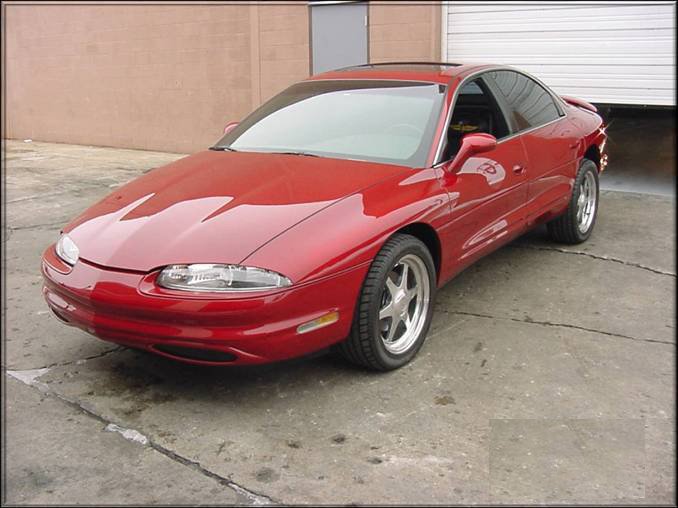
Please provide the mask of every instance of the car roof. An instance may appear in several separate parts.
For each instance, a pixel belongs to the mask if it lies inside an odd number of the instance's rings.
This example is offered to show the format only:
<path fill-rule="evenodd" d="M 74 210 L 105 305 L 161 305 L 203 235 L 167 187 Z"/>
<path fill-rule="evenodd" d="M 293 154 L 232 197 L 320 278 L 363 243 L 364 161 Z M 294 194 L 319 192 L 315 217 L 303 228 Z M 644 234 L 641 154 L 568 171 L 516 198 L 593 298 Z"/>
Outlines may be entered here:
<path fill-rule="evenodd" d="M 478 63 L 417 62 L 385 62 L 352 66 L 329 71 L 311 76 L 308 80 L 351 79 L 372 79 L 426 81 L 430 82 L 447 84 L 455 77 L 461 77 L 472 71 L 478 70 L 484 67 L 492 67 L 488 64 Z"/>

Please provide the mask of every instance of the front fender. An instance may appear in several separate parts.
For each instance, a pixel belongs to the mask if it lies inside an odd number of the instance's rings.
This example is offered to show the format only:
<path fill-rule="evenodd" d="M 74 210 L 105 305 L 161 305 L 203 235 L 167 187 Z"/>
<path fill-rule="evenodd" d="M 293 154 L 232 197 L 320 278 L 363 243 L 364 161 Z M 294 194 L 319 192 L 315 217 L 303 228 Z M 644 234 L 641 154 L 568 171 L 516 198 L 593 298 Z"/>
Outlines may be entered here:
<path fill-rule="evenodd" d="M 440 184 L 441 169 L 425 168 L 399 175 L 349 196 L 306 219 L 264 245 L 248 257 L 242 264 L 264 267 L 286 275 L 296 284 L 306 282 L 328 276 L 359 265 L 371 262 L 387 239 L 396 231 L 412 223 L 425 223 L 437 230 L 444 222 L 449 210 L 449 197 Z"/>

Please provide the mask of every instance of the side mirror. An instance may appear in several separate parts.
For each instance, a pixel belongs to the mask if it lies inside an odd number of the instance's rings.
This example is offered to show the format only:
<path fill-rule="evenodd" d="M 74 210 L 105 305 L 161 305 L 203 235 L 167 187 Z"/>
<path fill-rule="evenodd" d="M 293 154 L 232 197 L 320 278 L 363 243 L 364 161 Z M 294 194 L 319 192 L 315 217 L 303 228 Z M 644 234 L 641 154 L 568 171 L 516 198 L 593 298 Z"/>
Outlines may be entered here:
<path fill-rule="evenodd" d="M 224 129 L 224 134 L 226 134 L 235 128 L 239 123 L 240 122 L 235 121 L 227 123 Z"/>
<path fill-rule="evenodd" d="M 475 155 L 493 150 L 497 144 L 496 138 L 490 134 L 484 133 L 472 133 L 464 136 L 462 139 L 460 148 L 453 160 L 447 166 L 446 170 L 452 173 L 458 172 L 469 158 Z"/>

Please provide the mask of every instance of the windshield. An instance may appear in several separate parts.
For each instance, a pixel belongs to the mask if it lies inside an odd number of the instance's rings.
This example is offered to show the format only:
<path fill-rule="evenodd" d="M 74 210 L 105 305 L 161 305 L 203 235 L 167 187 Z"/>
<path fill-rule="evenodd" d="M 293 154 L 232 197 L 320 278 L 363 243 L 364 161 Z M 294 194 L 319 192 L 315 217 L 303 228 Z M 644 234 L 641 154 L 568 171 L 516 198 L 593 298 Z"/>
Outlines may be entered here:
<path fill-rule="evenodd" d="M 424 166 L 443 101 L 446 87 L 441 84 L 401 81 L 359 80 L 317 80 L 295 84 L 270 100 L 252 113 L 234 129 L 225 135 L 213 148 L 227 148 L 238 151 L 273 152 L 285 152 L 390 163 L 415 167 Z"/>

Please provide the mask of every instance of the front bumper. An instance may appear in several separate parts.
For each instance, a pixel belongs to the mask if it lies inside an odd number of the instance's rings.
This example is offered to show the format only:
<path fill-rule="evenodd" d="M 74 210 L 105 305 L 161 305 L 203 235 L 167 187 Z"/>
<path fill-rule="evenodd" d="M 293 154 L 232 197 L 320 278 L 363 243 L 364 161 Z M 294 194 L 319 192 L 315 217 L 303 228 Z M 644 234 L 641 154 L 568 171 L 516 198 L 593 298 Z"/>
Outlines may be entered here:
<path fill-rule="evenodd" d="M 80 260 L 72 267 L 64 264 L 55 254 L 53 245 L 43 253 L 42 270 L 44 281 L 43 294 L 49 306 L 62 321 L 82 329 L 104 340 L 146 350 L 189 363 L 216 365 L 230 364 L 239 365 L 267 363 L 305 355 L 325 348 L 344 339 L 349 334 L 355 305 L 364 277 L 369 267 L 365 264 L 321 280 L 284 289 L 246 295 L 201 295 L 159 290 L 152 282 L 157 275 L 109 269 Z M 339 313 L 339 320 L 322 328 L 301 334 L 297 332 L 298 326 L 335 310 Z"/>

